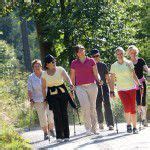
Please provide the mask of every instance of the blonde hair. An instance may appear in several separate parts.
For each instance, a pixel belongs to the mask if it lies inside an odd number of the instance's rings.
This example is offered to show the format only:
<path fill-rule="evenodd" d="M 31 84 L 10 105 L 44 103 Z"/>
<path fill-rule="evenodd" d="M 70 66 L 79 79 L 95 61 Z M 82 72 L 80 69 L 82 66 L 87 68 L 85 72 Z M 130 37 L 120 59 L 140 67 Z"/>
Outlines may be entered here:
<path fill-rule="evenodd" d="M 42 68 L 42 65 L 41 60 L 37 59 L 36 59 L 32 61 L 32 69 L 36 63 L 40 65 Z"/>
<path fill-rule="evenodd" d="M 136 56 L 137 54 L 138 56 L 139 50 L 135 45 L 130 45 L 127 50 L 127 54 L 128 56 L 131 50 L 132 50 L 136 52 Z"/>
<path fill-rule="evenodd" d="M 124 56 L 125 52 L 123 48 L 119 46 L 120 47 L 117 47 L 115 51 L 115 55 L 116 57 L 116 53 L 119 51 L 121 51 L 123 54 Z"/>

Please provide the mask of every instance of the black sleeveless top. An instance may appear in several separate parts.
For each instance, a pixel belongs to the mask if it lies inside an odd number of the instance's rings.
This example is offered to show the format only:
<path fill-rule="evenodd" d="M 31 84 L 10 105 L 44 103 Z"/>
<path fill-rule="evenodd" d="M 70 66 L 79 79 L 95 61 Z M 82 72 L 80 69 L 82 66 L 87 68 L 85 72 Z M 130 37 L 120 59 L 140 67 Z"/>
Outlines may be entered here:
<path fill-rule="evenodd" d="M 142 58 L 138 58 L 138 60 L 136 64 L 134 64 L 134 69 L 136 74 L 139 80 L 140 79 L 143 77 L 143 66 L 146 65 L 145 60 Z"/>

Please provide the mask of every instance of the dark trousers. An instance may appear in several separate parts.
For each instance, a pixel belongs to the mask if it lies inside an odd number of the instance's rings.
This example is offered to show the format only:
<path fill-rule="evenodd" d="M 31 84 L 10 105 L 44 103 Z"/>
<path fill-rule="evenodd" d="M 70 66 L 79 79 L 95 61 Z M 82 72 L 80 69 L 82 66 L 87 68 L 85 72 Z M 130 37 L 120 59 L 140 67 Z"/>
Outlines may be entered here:
<path fill-rule="evenodd" d="M 98 86 L 98 93 L 96 103 L 96 108 L 97 112 L 98 120 L 99 123 L 103 123 L 104 119 L 103 116 L 102 107 L 102 103 L 103 101 L 104 108 L 105 112 L 104 110 L 105 118 L 107 126 L 112 125 L 114 125 L 113 121 L 113 117 L 110 103 L 109 90 L 107 85 L 103 85 L 102 88 L 103 92 L 102 93 L 101 88 L 102 87 Z"/>
<path fill-rule="evenodd" d="M 143 84 L 143 94 L 141 98 L 141 93 L 140 89 L 136 91 L 136 99 L 137 105 L 147 106 L 146 105 L 146 85 L 145 81 L 141 84 Z M 141 99 L 142 97 L 142 101 Z"/>
<path fill-rule="evenodd" d="M 60 94 L 56 95 L 50 96 L 50 100 L 49 102 L 51 103 L 53 112 L 54 114 L 54 120 L 56 132 L 56 138 L 58 139 L 69 138 L 69 128 L 68 115 L 67 111 L 68 101 L 67 102 L 65 94 L 61 94 L 59 95 Z"/>

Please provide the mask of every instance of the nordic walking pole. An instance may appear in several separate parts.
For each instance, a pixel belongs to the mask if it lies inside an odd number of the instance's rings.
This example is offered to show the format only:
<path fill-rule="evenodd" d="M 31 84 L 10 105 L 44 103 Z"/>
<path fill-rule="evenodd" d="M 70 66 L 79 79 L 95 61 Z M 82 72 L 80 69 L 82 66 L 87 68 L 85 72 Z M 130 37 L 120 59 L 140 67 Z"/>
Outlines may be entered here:
<path fill-rule="evenodd" d="M 79 124 L 80 125 L 81 125 L 81 121 L 80 120 L 78 108 L 77 107 L 77 111 L 76 109 L 78 118 Z"/>
<path fill-rule="evenodd" d="M 76 109 L 76 110 L 79 123 L 80 126 L 81 124 L 81 123 L 79 114 L 78 107 Z M 75 101 L 76 97 L 75 99 L 76 95 L 74 90 L 73 92 L 74 98 Z M 74 103 L 77 105 L 76 102 Z"/>
<path fill-rule="evenodd" d="M 76 135 L 75 124 L 75 118 L 74 109 L 73 111 L 73 117 L 74 129 L 74 135 Z"/>
<path fill-rule="evenodd" d="M 114 103 L 113 101 L 112 106 L 114 111 L 113 115 L 114 113 L 114 119 L 116 127 L 116 131 L 118 135 L 119 130 L 118 129 L 118 124 L 117 115 L 115 109 L 115 103 L 114 105 L 115 101 L 115 98 L 113 96 L 113 99 Z M 114 94 L 114 96 L 115 96 L 115 95 Z"/>
<path fill-rule="evenodd" d="M 29 132 L 31 129 L 32 117 L 32 112 L 34 105 L 33 107 L 34 103 L 32 102 L 30 102 L 30 114 L 29 112 L 30 116 L 29 120 L 30 118 L 29 123 Z"/>
<path fill-rule="evenodd" d="M 141 131 L 142 126 L 141 128 L 142 122 L 142 111 L 141 109 L 139 113 L 140 117 L 140 122 L 139 131 Z M 142 89 L 138 89 L 140 90 L 140 94 L 141 98 L 140 96 L 141 100 L 140 98 L 140 104 L 142 104 L 142 100 L 143 94 L 142 93 Z"/>

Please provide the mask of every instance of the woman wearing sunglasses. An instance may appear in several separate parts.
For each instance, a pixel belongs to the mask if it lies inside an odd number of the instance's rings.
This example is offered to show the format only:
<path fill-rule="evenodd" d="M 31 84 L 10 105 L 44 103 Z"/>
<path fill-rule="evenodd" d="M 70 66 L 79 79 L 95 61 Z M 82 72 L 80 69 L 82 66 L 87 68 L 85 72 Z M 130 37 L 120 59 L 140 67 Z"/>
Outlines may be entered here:
<path fill-rule="evenodd" d="M 68 102 L 70 98 L 70 97 L 64 84 L 64 80 L 68 82 L 70 86 L 70 90 L 72 90 L 72 83 L 65 69 L 60 66 L 56 66 L 56 61 L 54 57 L 52 55 L 48 54 L 45 58 L 45 71 L 42 75 L 42 83 L 43 95 L 45 99 L 45 101 L 47 101 L 49 105 L 49 108 L 52 109 L 54 116 L 54 120 L 56 132 L 56 136 L 57 142 L 69 141 L 69 127 L 67 110 Z M 47 90 L 47 94 L 46 92 Z"/>
<path fill-rule="evenodd" d="M 110 102 L 109 90 L 108 85 L 110 80 L 109 79 L 109 73 L 107 65 L 101 61 L 99 50 L 95 49 L 92 49 L 90 52 L 91 55 L 94 59 L 96 61 L 98 72 L 100 75 L 103 82 L 103 85 L 101 86 L 98 85 L 98 93 L 96 103 L 96 107 L 98 119 L 99 126 L 100 130 L 104 129 L 104 124 L 103 126 L 104 119 L 103 119 L 102 102 L 104 107 L 105 113 L 105 117 L 106 123 L 109 129 L 109 130 L 113 130 L 114 128 L 113 118 Z"/>

